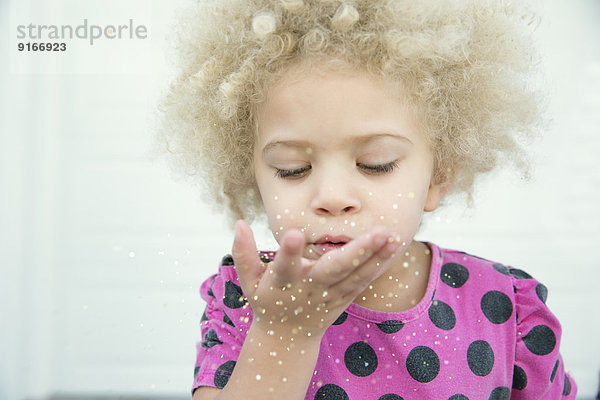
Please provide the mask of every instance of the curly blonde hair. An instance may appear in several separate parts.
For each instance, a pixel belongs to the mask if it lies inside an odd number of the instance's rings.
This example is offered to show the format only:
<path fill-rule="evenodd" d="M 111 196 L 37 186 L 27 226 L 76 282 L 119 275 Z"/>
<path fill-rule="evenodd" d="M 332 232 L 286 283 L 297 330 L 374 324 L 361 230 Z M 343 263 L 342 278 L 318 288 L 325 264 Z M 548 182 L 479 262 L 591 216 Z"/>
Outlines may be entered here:
<path fill-rule="evenodd" d="M 513 163 L 527 178 L 529 167 L 522 140 L 534 137 L 541 125 L 542 94 L 530 80 L 539 59 L 532 45 L 534 15 L 527 9 L 496 0 L 437 0 L 425 1 L 403 0 L 211 0 L 198 1 L 181 16 L 176 35 L 176 76 L 160 102 L 161 120 L 156 132 L 158 141 L 172 157 L 173 165 L 203 185 L 204 193 L 227 211 L 230 217 L 251 219 L 264 213 L 253 173 L 252 161 L 256 130 L 256 108 L 264 100 L 268 88 L 294 64 L 315 65 L 323 60 L 334 60 L 395 82 L 402 82 L 407 97 L 424 123 L 424 132 L 434 154 L 434 181 L 452 183 L 448 194 L 466 194 L 470 205 L 476 178 L 503 163 Z"/>

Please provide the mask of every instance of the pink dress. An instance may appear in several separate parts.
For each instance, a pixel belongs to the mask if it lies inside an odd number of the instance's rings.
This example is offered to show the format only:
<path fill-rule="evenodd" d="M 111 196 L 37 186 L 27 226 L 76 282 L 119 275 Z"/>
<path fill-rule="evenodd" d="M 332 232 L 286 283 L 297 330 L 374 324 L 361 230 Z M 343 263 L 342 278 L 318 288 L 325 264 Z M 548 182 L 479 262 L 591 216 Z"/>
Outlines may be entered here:
<path fill-rule="evenodd" d="M 453 250 L 442 249 L 431 243 L 427 243 L 432 252 L 432 262 L 427 290 L 423 299 L 413 309 L 396 313 L 373 311 L 352 303 L 327 330 L 321 342 L 320 351 L 312 379 L 306 394 L 305 400 L 408 400 L 555 399 L 575 399 L 577 389 L 574 381 L 565 371 L 559 348 L 561 329 L 559 321 L 546 306 L 547 288 L 524 271 Z M 198 343 L 192 391 L 199 386 L 225 387 L 234 367 L 252 320 L 252 311 L 241 291 L 231 256 L 224 256 L 217 273 L 203 283 L 199 292 L 208 305 L 201 319 L 202 342 Z M 261 256 L 266 262 L 275 255 L 271 252 L 262 252 Z"/>

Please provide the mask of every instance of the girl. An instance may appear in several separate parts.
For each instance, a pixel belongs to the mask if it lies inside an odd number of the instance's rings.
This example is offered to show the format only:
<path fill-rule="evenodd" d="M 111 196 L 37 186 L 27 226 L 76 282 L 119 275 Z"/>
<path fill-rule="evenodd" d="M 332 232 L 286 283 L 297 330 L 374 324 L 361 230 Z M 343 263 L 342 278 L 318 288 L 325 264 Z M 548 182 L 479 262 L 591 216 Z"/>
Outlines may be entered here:
<path fill-rule="evenodd" d="M 232 253 L 222 259 L 217 273 L 205 281 L 199 290 L 207 305 L 201 321 L 202 342 L 198 344 L 193 399 L 425 399 L 574 399 L 576 383 L 566 374 L 559 350 L 561 326 L 546 306 L 547 288 L 522 270 L 415 239 L 423 213 L 434 211 L 447 196 L 465 193 L 469 202 L 476 178 L 508 159 L 526 173 L 527 165 L 516 135 L 531 136 L 539 125 L 540 99 L 527 80 L 534 60 L 528 29 L 532 21 L 528 14 L 500 2 L 385 0 L 363 1 L 315 0 L 226 0 L 205 2 L 187 15 L 179 35 L 181 73 L 162 103 L 165 120 L 162 131 L 169 149 L 187 171 L 201 173 L 208 190 L 236 221 Z M 247 221 L 264 214 L 281 249 L 276 252 L 258 252 Z"/>

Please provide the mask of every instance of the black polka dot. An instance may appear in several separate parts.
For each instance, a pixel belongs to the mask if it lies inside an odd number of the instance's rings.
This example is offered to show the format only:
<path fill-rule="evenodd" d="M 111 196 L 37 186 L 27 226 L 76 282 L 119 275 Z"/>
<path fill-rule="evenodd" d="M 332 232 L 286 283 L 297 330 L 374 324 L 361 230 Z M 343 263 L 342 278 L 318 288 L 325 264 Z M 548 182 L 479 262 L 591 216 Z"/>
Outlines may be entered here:
<path fill-rule="evenodd" d="M 451 287 L 455 288 L 459 288 L 465 284 L 469 277 L 469 273 L 467 268 L 462 265 L 455 263 L 447 263 L 442 266 L 441 271 L 441 280 L 446 284 Z"/>
<path fill-rule="evenodd" d="M 234 265 L 234 261 L 232 255 L 228 254 L 222 258 L 221 263 L 222 266 L 232 266 Z"/>
<path fill-rule="evenodd" d="M 349 400 L 349 397 L 345 391 L 341 387 L 334 384 L 327 384 L 320 387 L 316 393 L 314 399 L 317 400 Z"/>
<path fill-rule="evenodd" d="M 550 380 L 551 384 L 554 380 L 556 376 L 557 371 L 558 371 L 559 364 L 559 360 L 557 360 L 553 368 L 550 378 Z"/>
<path fill-rule="evenodd" d="M 431 322 L 437 327 L 444 330 L 449 330 L 453 329 L 456 323 L 456 317 L 454 312 L 451 307 L 447 304 L 443 302 L 438 300 L 434 300 L 431 305 L 428 312 Z"/>
<path fill-rule="evenodd" d="M 213 285 L 215 281 L 216 277 L 215 275 L 212 280 L 210 284 L 209 288 L 207 292 L 208 295 L 212 297 L 215 297 L 213 290 Z"/>
<path fill-rule="evenodd" d="M 227 383 L 231 375 L 236 364 L 236 361 L 227 361 L 219 366 L 216 371 L 214 377 L 214 383 L 217 388 L 223 388 Z"/>
<path fill-rule="evenodd" d="M 522 390 L 527 387 L 527 375 L 523 368 L 520 367 L 516 365 L 514 366 L 513 377 L 513 382 L 512 387 L 513 389 Z"/>
<path fill-rule="evenodd" d="M 204 338 L 204 339 L 201 343 L 202 347 L 208 348 L 212 348 L 213 346 L 223 344 L 223 342 L 219 340 L 219 339 L 215 330 L 214 329 L 210 329 L 209 331 L 205 333 Z"/>
<path fill-rule="evenodd" d="M 387 334 L 392 334 L 397 332 L 403 328 L 404 324 L 402 321 L 394 320 L 388 320 L 380 323 L 376 323 L 376 326 L 383 332 Z"/>
<path fill-rule="evenodd" d="M 504 275 L 505 275 L 509 276 L 510 274 L 509 268 L 503 264 L 495 263 L 492 265 L 494 269 Z"/>
<path fill-rule="evenodd" d="M 532 276 L 530 275 L 526 272 L 520 269 L 515 268 L 511 268 L 509 271 L 515 278 L 520 280 L 523 279 L 532 279 Z"/>
<path fill-rule="evenodd" d="M 333 325 L 339 325 L 343 323 L 344 323 L 347 318 L 348 315 L 347 312 L 343 311 L 338 317 L 334 323 L 333 321 Z"/>
<path fill-rule="evenodd" d="M 197 366 L 194 369 L 194 378 L 195 380 L 199 372 L 200 368 L 201 367 Z"/>
<path fill-rule="evenodd" d="M 467 361 L 470 369 L 476 376 L 486 376 L 491 372 L 494 365 L 494 354 L 489 342 L 482 340 L 478 340 L 471 343 L 467 351 Z"/>
<path fill-rule="evenodd" d="M 510 389 L 507 387 L 495 387 L 497 388 L 493 389 L 488 399 L 489 400 L 509 400 L 510 398 Z"/>
<path fill-rule="evenodd" d="M 235 325 L 231 319 L 230 319 L 226 313 L 224 313 L 223 322 L 224 322 L 232 326 L 233 327 L 235 327 Z"/>
<path fill-rule="evenodd" d="M 380 396 L 378 400 L 404 400 L 402 397 L 396 394 L 390 393 Z"/>
<path fill-rule="evenodd" d="M 370 345 L 362 341 L 351 344 L 346 350 L 344 356 L 344 361 L 347 369 L 354 375 L 361 377 L 367 376 L 375 372 L 378 365 L 378 361 L 376 353 Z"/>
<path fill-rule="evenodd" d="M 513 305 L 509 297 L 505 294 L 501 292 L 492 290 L 487 292 L 481 299 L 481 309 L 486 318 L 491 322 L 495 324 L 501 324 L 507 321 L 511 317 L 513 310 Z"/>
<path fill-rule="evenodd" d="M 542 356 L 549 354 L 553 351 L 556 345 L 556 337 L 552 329 L 545 325 L 537 325 L 530 330 L 523 338 L 523 341 L 528 349 L 534 354 Z"/>
<path fill-rule="evenodd" d="M 544 285 L 540 283 L 536 286 L 536 293 L 539 299 L 545 304 L 547 299 L 548 291 L 547 287 Z"/>
<path fill-rule="evenodd" d="M 418 346 L 413 348 L 409 354 L 406 361 L 406 366 L 407 370 L 413 379 L 422 383 L 427 383 L 436 378 L 440 370 L 440 361 L 435 351 L 428 347 L 424 346 Z"/>
<path fill-rule="evenodd" d="M 568 377 L 565 374 L 565 378 L 562 395 L 564 396 L 568 396 L 571 392 L 571 383 Z"/>
<path fill-rule="evenodd" d="M 462 394 L 456 394 L 452 396 L 447 400 L 469 400 L 468 397 Z"/>
<path fill-rule="evenodd" d="M 233 309 L 239 308 L 244 306 L 247 301 L 244 297 L 241 290 L 240 286 L 236 285 L 232 281 L 228 280 L 225 284 L 225 293 L 223 298 L 223 302 L 226 307 Z"/>

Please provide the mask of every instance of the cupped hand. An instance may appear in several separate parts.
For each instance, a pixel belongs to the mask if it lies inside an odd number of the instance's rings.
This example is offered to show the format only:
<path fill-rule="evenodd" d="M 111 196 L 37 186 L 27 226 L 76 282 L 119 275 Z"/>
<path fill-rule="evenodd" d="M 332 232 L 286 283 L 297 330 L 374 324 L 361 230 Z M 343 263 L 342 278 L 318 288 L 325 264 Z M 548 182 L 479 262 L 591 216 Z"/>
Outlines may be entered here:
<path fill-rule="evenodd" d="M 253 324 L 264 330 L 269 334 L 287 338 L 293 338 L 298 336 L 321 337 L 325 331 L 360 293 L 375 279 L 381 271 L 389 266 L 400 243 L 385 227 L 376 227 L 347 243 L 343 247 L 326 253 L 317 260 L 308 260 L 302 256 L 305 243 L 303 234 L 298 230 L 288 230 L 283 236 L 280 242 L 281 247 L 273 261 L 266 264 L 262 262 L 259 256 L 251 229 L 245 221 L 241 220 L 236 223 L 236 232 L 232 252 L 241 287 L 251 306 L 254 314 Z"/>

